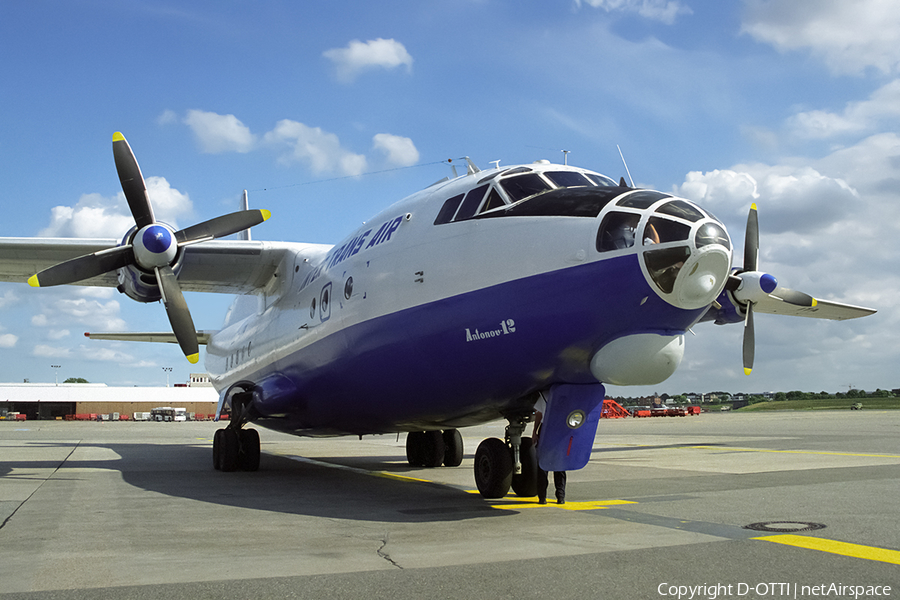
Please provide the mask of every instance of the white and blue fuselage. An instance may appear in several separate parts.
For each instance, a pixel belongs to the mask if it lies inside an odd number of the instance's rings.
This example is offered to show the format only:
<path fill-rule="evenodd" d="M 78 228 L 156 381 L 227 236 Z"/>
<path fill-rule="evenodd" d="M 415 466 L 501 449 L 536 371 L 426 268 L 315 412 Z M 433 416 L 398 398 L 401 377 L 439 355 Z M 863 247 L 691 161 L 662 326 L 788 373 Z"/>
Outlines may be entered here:
<path fill-rule="evenodd" d="M 389 207 L 334 246 L 297 244 L 297 252 L 282 262 L 271 285 L 258 296 L 237 297 L 224 326 L 207 344 L 207 368 L 221 396 L 220 409 L 227 408 L 231 393 L 253 392 L 252 416 L 260 425 L 301 435 L 363 434 L 453 428 L 494 420 L 528 402 L 533 394 L 557 384 L 654 384 L 669 377 L 681 361 L 685 331 L 704 317 L 722 294 L 731 266 L 732 246 L 723 224 L 696 205 L 660 192 L 623 187 L 592 171 L 545 163 L 480 171 L 432 186 Z"/>

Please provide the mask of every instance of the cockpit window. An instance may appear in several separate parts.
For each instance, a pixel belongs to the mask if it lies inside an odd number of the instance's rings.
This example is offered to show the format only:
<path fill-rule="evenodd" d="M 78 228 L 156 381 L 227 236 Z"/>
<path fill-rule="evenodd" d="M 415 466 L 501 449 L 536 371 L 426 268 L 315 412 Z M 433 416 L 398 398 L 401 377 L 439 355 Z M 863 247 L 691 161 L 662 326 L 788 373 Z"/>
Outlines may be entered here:
<path fill-rule="evenodd" d="M 684 201 L 680 200 L 674 200 L 659 207 L 656 212 L 684 219 L 693 222 L 705 218 L 705 215 L 696 208 Z"/>
<path fill-rule="evenodd" d="M 445 201 L 433 224 L 435 225 L 444 224 L 451 221 L 464 196 L 462 193 L 460 195 L 452 197 Z"/>
<path fill-rule="evenodd" d="M 520 200 L 547 190 L 551 189 L 549 185 L 536 173 L 529 173 L 507 178 L 501 179 L 500 184 L 512 203 Z"/>
<path fill-rule="evenodd" d="M 619 212 L 610 212 L 604 218 L 599 229 L 596 244 L 597 250 L 601 252 L 625 249 L 634 246 L 636 233 L 640 218 L 639 214 Z"/>
<path fill-rule="evenodd" d="M 480 214 L 475 218 L 514 217 L 527 216 L 536 217 L 548 217 L 552 216 L 567 217 L 581 217 L 596 218 L 605 206 L 621 193 L 619 189 L 610 188 L 591 187 L 553 189 L 500 209 Z"/>
<path fill-rule="evenodd" d="M 492 188 L 479 213 L 483 213 L 489 211 L 505 206 L 505 203 L 497 190 Z"/>
<path fill-rule="evenodd" d="M 459 221 L 469 219 L 475 215 L 489 185 L 483 185 L 469 191 L 464 199 L 454 220 Z"/>
<path fill-rule="evenodd" d="M 644 255 L 647 268 L 650 275 L 661 291 L 668 294 L 672 293 L 677 276 L 681 268 L 690 256 L 690 249 L 685 246 L 678 246 L 658 250 L 646 251 Z"/>
<path fill-rule="evenodd" d="M 721 245 L 731 250 L 729 237 L 723 227 L 711 222 L 707 222 L 700 226 L 696 234 L 695 243 L 698 248 L 708 245 L 717 244 Z"/>
<path fill-rule="evenodd" d="M 566 187 L 576 187 L 589 186 L 590 183 L 586 177 L 579 172 L 571 171 L 550 171 L 543 174 L 550 179 L 556 186 L 565 188 Z"/>
<path fill-rule="evenodd" d="M 588 178 L 598 186 L 603 187 L 616 187 L 617 183 L 612 179 L 605 176 L 600 175 L 591 173 L 584 173 Z"/>
<path fill-rule="evenodd" d="M 646 209 L 659 200 L 665 198 L 671 197 L 671 195 L 656 191 L 650 190 L 641 190 L 628 195 L 617 203 L 619 206 L 638 209 Z"/>
<path fill-rule="evenodd" d="M 685 224 L 657 217 L 650 217 L 644 237 L 644 245 L 659 243 L 663 243 L 686 240 L 690 237 L 691 227 Z"/>

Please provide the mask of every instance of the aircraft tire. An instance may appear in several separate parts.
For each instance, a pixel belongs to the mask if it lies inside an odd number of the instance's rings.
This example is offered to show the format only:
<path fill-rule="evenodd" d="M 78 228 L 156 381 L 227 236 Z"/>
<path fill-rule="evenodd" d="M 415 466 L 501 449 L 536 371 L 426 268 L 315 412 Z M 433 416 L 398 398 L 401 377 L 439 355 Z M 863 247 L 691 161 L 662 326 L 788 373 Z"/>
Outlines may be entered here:
<path fill-rule="evenodd" d="M 476 451 L 474 468 L 476 484 L 479 491 L 484 498 L 490 499 L 503 498 L 508 492 L 511 485 L 513 473 L 513 462 L 511 453 L 509 448 L 503 441 L 496 438 L 488 438 L 481 443 Z"/>
<path fill-rule="evenodd" d="M 257 430 L 253 429 L 241 429 L 239 437 L 240 441 L 239 466 L 241 470 L 253 472 L 258 470 L 260 461 L 260 438 Z"/>
<path fill-rule="evenodd" d="M 422 449 L 424 445 L 424 440 L 425 432 L 410 432 L 407 434 L 406 447 L 406 452 L 408 464 L 411 466 L 418 467 L 424 466 L 424 462 L 422 459 Z"/>
<path fill-rule="evenodd" d="M 234 430 L 230 428 L 222 429 L 219 458 L 220 470 L 226 472 L 236 471 L 239 466 L 239 442 L 238 433 Z"/>
<path fill-rule="evenodd" d="M 224 429 L 218 429 L 215 433 L 213 439 L 213 465 L 216 470 L 220 470 L 221 466 L 221 460 L 220 456 L 221 452 L 221 441 L 222 437 L 221 433 Z"/>
<path fill-rule="evenodd" d="M 513 490 L 518 496 L 525 497 L 532 497 L 537 495 L 537 481 L 538 467 L 536 454 L 536 450 L 531 437 L 521 437 L 520 452 L 521 474 L 513 474 L 511 485 Z"/>
<path fill-rule="evenodd" d="M 423 464 L 426 468 L 433 468 L 440 467 L 444 461 L 445 453 L 445 445 L 441 431 L 434 430 L 424 432 L 421 456 Z"/>
<path fill-rule="evenodd" d="M 444 430 L 442 436 L 445 449 L 443 463 L 445 467 L 456 467 L 460 465 L 462 461 L 464 452 L 464 447 L 462 437 L 457 429 Z"/>

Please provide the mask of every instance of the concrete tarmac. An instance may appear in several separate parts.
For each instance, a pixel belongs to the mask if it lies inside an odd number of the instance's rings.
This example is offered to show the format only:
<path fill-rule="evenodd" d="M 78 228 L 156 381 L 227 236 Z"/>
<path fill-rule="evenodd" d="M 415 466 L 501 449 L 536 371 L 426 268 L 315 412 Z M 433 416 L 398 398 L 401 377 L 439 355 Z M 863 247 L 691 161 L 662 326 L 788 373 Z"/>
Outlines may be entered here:
<path fill-rule="evenodd" d="M 689 417 L 601 420 L 591 461 L 585 469 L 570 473 L 566 505 L 550 504 L 514 497 L 488 502 L 475 493 L 472 466 L 476 446 L 486 437 L 503 437 L 504 422 L 462 430 L 466 452 L 461 468 L 420 469 L 406 465 L 404 435 L 313 440 L 261 430 L 263 456 L 258 473 L 222 473 L 212 469 L 212 438 L 216 423 L 0 422 L 0 598 L 392 598 L 614 598 L 900 598 L 900 411 L 846 411 L 717 414 Z M 754 523 L 769 523 L 767 532 L 744 528 Z"/>

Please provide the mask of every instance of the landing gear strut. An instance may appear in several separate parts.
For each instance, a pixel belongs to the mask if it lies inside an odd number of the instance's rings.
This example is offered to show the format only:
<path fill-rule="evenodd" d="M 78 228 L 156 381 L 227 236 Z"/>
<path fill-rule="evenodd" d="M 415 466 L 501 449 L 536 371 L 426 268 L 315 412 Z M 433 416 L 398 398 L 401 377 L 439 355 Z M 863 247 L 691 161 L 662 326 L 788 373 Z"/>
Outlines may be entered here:
<path fill-rule="evenodd" d="M 482 496 L 489 499 L 503 498 L 511 488 L 520 496 L 531 497 L 537 494 L 537 462 L 535 449 L 531 438 L 521 436 L 532 416 L 512 415 L 507 417 L 509 424 L 506 429 L 505 440 L 490 438 L 483 441 L 476 451 L 474 468 L 476 484 Z"/>
<path fill-rule="evenodd" d="M 215 469 L 228 472 L 239 470 L 248 471 L 258 471 L 260 460 L 260 440 L 258 432 L 253 429 L 241 429 L 247 421 L 247 408 L 252 397 L 249 392 L 241 392 L 234 395 L 231 400 L 231 419 L 228 426 L 215 432 L 213 440 L 213 465 Z"/>

